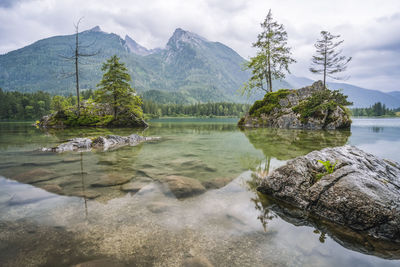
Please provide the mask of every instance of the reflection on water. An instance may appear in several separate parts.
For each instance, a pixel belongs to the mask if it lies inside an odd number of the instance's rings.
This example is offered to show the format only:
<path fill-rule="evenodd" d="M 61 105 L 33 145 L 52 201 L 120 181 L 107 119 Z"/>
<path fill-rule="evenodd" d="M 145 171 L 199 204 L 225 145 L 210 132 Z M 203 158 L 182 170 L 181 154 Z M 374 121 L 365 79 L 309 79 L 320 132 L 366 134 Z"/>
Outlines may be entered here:
<path fill-rule="evenodd" d="M 255 209 L 260 211 L 258 218 L 266 231 L 268 222 L 278 216 L 285 221 L 297 226 L 310 226 L 316 229 L 312 232 L 319 236 L 318 239 L 321 243 L 326 243 L 327 235 L 338 243 L 347 248 L 356 251 L 389 259 L 400 259 L 400 244 L 377 240 L 367 235 L 353 231 L 351 229 L 334 224 L 326 220 L 322 220 L 314 217 L 308 213 L 282 202 L 274 200 L 266 195 L 259 193 L 256 189 L 260 182 L 254 174 L 251 179 L 247 181 L 248 188 L 255 193 L 255 197 L 251 199 L 255 205 Z"/>
<path fill-rule="evenodd" d="M 0 258 L 3 264 L 11 266 L 66 266 L 91 261 L 91 265 L 140 266 L 175 266 L 211 263 L 215 266 L 267 266 L 271 265 L 336 266 L 397 266 L 399 261 L 383 259 L 391 257 L 398 258 L 399 252 L 394 245 L 378 244 L 353 233 L 310 218 L 305 219 L 296 212 L 257 193 L 254 189 L 258 182 L 251 177 L 251 171 L 268 172 L 283 164 L 285 160 L 328 146 L 342 145 L 347 142 L 362 147 L 367 145 L 367 152 L 379 152 L 390 158 L 390 147 L 399 141 L 399 129 L 382 125 L 383 130 L 373 131 L 370 125 L 355 125 L 350 132 L 289 131 L 285 130 L 261 129 L 240 131 L 236 126 L 236 120 L 162 120 L 153 122 L 145 131 L 136 132 L 129 129 L 90 129 L 41 132 L 27 124 L 0 124 L 0 173 L 4 178 L 0 177 Z M 134 132 L 145 136 L 160 136 L 162 141 L 105 152 L 41 153 L 37 148 L 55 145 L 70 138 L 111 134 L 128 135 Z M 184 198 L 177 198 L 165 177 L 178 177 L 175 186 L 188 191 L 202 185 L 207 189 L 203 193 Z"/>
<path fill-rule="evenodd" d="M 256 129 L 244 129 L 243 132 L 256 149 L 261 149 L 266 157 L 272 157 L 281 160 L 287 160 L 304 155 L 314 150 L 319 150 L 326 147 L 342 146 L 347 143 L 348 139 L 351 135 L 351 131 L 317 131 L 295 130 L 283 129 L 261 128 Z"/>

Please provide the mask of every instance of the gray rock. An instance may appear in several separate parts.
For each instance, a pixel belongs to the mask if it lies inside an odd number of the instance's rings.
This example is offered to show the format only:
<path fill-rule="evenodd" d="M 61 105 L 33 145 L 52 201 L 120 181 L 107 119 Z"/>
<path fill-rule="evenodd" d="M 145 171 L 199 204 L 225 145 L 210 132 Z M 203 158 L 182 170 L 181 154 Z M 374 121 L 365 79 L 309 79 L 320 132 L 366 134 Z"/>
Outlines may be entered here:
<path fill-rule="evenodd" d="M 68 142 L 59 145 L 59 146 L 51 148 L 42 148 L 41 150 L 44 152 L 57 152 L 74 151 L 78 151 L 76 150 L 83 151 L 90 150 L 90 149 L 92 145 L 92 140 L 89 138 L 75 138 L 68 140 Z"/>
<path fill-rule="evenodd" d="M 91 184 L 92 187 L 107 187 L 111 186 L 122 185 L 127 183 L 131 181 L 132 177 L 128 177 L 114 173 L 110 173 L 112 174 L 106 174 L 102 176 L 98 180 Z"/>
<path fill-rule="evenodd" d="M 229 183 L 232 179 L 230 178 L 215 178 L 215 179 L 204 181 L 203 180 L 202 184 L 206 189 L 218 189 L 223 187 Z"/>
<path fill-rule="evenodd" d="M 180 176 L 169 176 L 164 179 L 164 180 L 167 184 L 170 191 L 178 198 L 185 198 L 204 193 L 206 190 L 205 188 L 198 180 L 191 178 Z"/>
<path fill-rule="evenodd" d="M 332 112 L 328 113 L 328 111 L 323 112 L 316 117 L 310 117 L 305 121 L 301 119 L 301 114 L 294 112 L 293 108 L 303 101 L 310 97 L 315 93 L 324 89 L 322 81 L 318 81 L 311 85 L 297 90 L 291 90 L 291 93 L 279 100 L 279 105 L 272 110 L 272 112 L 258 116 L 245 115 L 239 122 L 239 126 L 250 127 L 268 127 L 277 128 L 300 129 L 310 129 L 314 130 L 327 129 L 332 130 L 336 129 L 349 128 L 351 124 L 351 119 L 344 109 L 339 106 Z"/>
<path fill-rule="evenodd" d="M 51 148 L 42 148 L 41 150 L 45 152 L 55 152 L 78 151 L 88 151 L 92 149 L 92 148 L 101 149 L 105 151 L 107 150 L 120 148 L 120 147 L 129 145 L 130 146 L 135 146 L 143 142 L 148 141 L 159 140 L 159 137 L 146 137 L 140 136 L 136 134 L 133 134 L 129 136 L 108 135 L 104 137 L 102 136 L 93 139 L 87 138 L 75 138 L 71 139 L 67 142 Z"/>
<path fill-rule="evenodd" d="M 307 212 L 332 222 L 366 234 L 377 239 L 400 242 L 400 164 L 380 159 L 355 147 L 346 145 L 342 147 L 328 148 L 318 151 L 314 151 L 304 156 L 293 159 L 283 166 L 275 170 L 266 177 L 262 177 L 260 186 L 257 188 L 259 191 Z M 315 179 L 318 173 L 324 173 L 325 169 L 318 160 L 334 162 L 338 162 L 333 173 L 324 175 L 320 180 Z"/>

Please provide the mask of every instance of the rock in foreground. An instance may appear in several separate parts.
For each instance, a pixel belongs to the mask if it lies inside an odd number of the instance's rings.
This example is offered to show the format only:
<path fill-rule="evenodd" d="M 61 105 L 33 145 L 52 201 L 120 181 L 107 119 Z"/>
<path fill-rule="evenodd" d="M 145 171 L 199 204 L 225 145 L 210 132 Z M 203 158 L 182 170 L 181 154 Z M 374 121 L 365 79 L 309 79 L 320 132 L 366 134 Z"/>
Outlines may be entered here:
<path fill-rule="evenodd" d="M 338 91 L 332 91 L 324 88 L 322 82 L 318 81 L 311 85 L 297 90 L 282 89 L 275 92 L 270 92 L 265 95 L 263 100 L 256 101 L 250 109 L 248 114 L 240 119 L 238 125 L 244 127 L 267 127 L 278 128 L 301 129 L 313 129 L 317 130 L 324 129 L 332 130 L 337 129 L 346 129 L 350 128 L 351 122 L 349 112 L 346 106 L 352 104 L 347 101 L 347 96 L 345 96 Z"/>
<path fill-rule="evenodd" d="M 378 239 L 400 242 L 400 167 L 398 163 L 382 160 L 355 147 L 348 146 L 333 148 L 327 148 L 320 151 L 315 151 L 304 156 L 293 159 L 283 166 L 275 170 L 269 175 L 263 178 L 257 190 L 285 202 L 319 217 L 364 233 Z M 324 161 L 337 162 L 333 173 L 324 175 L 319 181 L 317 177 L 319 173 L 325 173 L 325 169 L 318 160 Z"/>
<path fill-rule="evenodd" d="M 55 152 L 78 151 L 88 151 L 93 148 L 105 150 L 113 149 L 128 145 L 131 146 L 135 146 L 143 142 L 148 141 L 159 140 L 159 137 L 146 137 L 140 136 L 136 134 L 129 135 L 131 136 L 126 136 L 108 135 L 104 137 L 102 136 L 94 138 L 75 138 L 71 139 L 67 142 L 51 148 L 42 148 L 42 151 L 47 152 Z"/>

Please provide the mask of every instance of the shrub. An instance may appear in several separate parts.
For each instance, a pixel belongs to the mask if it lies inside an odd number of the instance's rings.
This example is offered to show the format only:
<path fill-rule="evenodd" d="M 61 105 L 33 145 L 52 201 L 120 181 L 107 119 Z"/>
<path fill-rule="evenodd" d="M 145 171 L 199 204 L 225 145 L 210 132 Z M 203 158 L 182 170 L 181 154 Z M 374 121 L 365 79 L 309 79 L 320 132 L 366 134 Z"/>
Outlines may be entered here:
<path fill-rule="evenodd" d="M 291 90 L 287 89 L 280 89 L 279 91 L 266 93 L 263 99 L 264 100 L 257 100 L 249 110 L 249 114 L 258 117 L 262 115 L 260 114 L 270 114 L 272 110 L 276 107 L 280 107 L 279 101 L 284 98 L 292 92 Z"/>

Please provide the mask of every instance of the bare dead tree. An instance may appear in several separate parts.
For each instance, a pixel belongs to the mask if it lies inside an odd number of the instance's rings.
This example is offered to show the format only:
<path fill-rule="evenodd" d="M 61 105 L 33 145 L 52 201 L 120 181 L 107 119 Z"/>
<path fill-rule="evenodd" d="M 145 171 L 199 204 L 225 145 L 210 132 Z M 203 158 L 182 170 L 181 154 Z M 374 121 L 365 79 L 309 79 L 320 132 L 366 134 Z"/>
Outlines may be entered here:
<path fill-rule="evenodd" d="M 80 17 L 76 24 L 74 22 L 75 34 L 75 46 L 74 48 L 70 46 L 72 56 L 67 56 L 61 55 L 59 56 L 66 60 L 71 61 L 74 63 L 74 71 L 70 73 L 64 74 L 65 77 L 75 77 L 76 88 L 77 100 L 78 116 L 80 113 L 80 97 L 79 76 L 79 72 L 80 58 L 85 57 L 90 57 L 95 56 L 101 52 L 97 51 L 92 53 L 86 53 L 82 52 L 84 47 L 85 48 L 92 46 L 94 43 L 84 46 L 80 43 L 79 36 L 79 27 L 81 20 L 82 22 L 83 17 Z"/>

